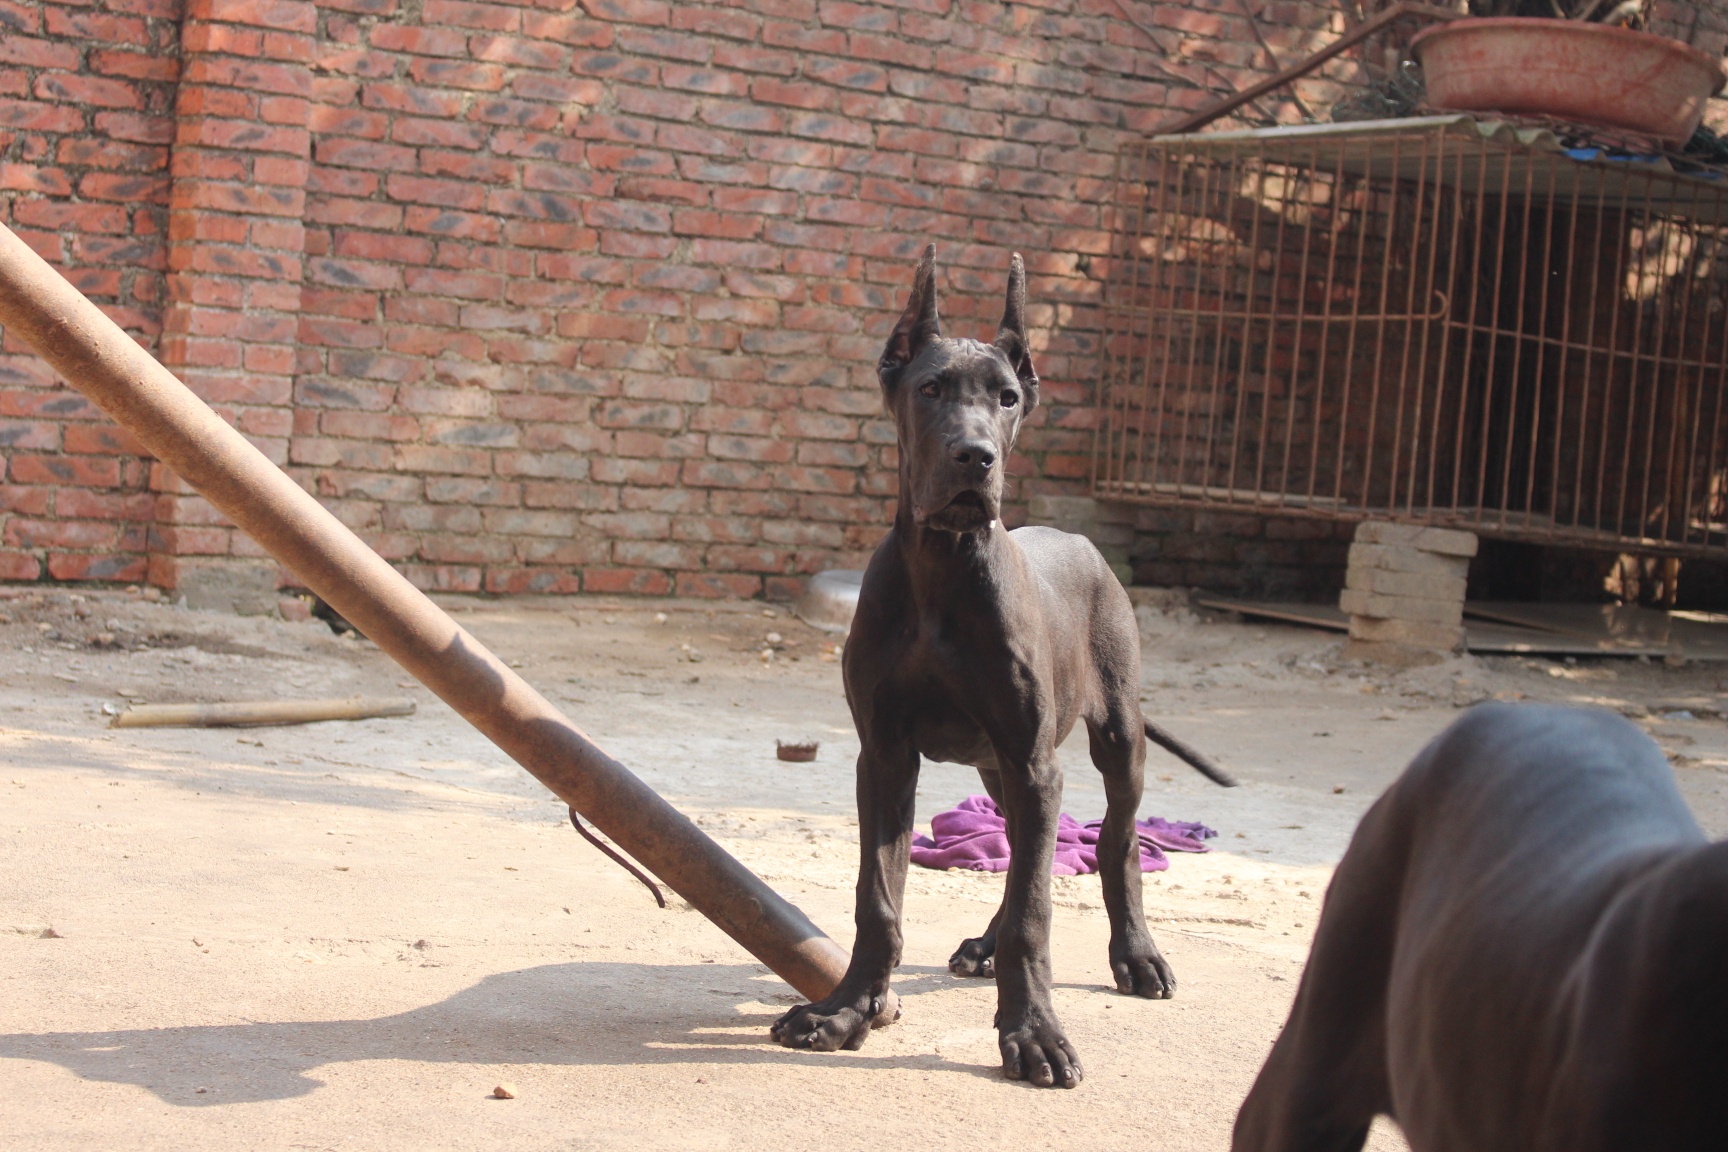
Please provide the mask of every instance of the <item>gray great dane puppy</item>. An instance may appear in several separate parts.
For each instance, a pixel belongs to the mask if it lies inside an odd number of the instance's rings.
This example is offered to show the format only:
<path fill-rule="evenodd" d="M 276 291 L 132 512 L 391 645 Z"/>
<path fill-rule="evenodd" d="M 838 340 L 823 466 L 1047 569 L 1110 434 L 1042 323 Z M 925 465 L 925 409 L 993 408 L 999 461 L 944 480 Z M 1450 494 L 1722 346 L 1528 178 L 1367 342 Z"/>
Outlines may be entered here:
<path fill-rule="evenodd" d="M 1428 746 L 1364 817 L 1332 881 L 1291 1015 L 1235 1122 L 1234 1152 L 1331 1152 L 1361 1148 L 1374 1114 L 1395 1117 L 1415 1152 L 1699 1152 L 1728 1150 L 1728 843 L 1708 844 L 1689 813 L 1661 751 L 1637 728 L 1605 711 L 1487 704 L 1468 713 Z"/>
<path fill-rule="evenodd" d="M 1037 526 L 1006 532 L 999 522 L 1005 461 L 1040 389 L 1026 336 L 1024 263 L 1012 257 L 1005 313 L 993 344 L 940 336 L 933 245 L 924 251 L 907 308 L 890 335 L 878 369 L 886 406 L 895 419 L 899 444 L 899 498 L 894 525 L 868 565 L 843 664 L 847 698 L 862 745 L 857 770 L 861 856 L 852 962 L 840 985 L 825 1000 L 791 1009 L 774 1024 L 772 1034 L 784 1046 L 825 1050 L 859 1047 L 870 1029 L 898 1016 L 889 981 L 902 953 L 901 910 L 920 758 L 973 764 L 1006 817 L 1012 855 L 1003 904 L 983 936 L 965 941 L 949 963 L 952 972 L 997 979 L 999 1040 L 1005 1075 L 1043 1086 L 1073 1087 L 1082 1079 L 1081 1063 L 1057 1019 L 1050 996 L 1050 878 L 1063 780 L 1054 753 L 1079 719 L 1088 726 L 1092 758 L 1104 777 L 1108 808 L 1097 850 L 1110 926 L 1109 963 L 1120 991 L 1154 999 L 1172 996 L 1176 981 L 1144 924 L 1135 815 L 1141 798 L 1146 736 L 1180 745 L 1145 721 L 1139 707 L 1139 634 L 1131 603 L 1099 553 L 1085 538 Z"/>

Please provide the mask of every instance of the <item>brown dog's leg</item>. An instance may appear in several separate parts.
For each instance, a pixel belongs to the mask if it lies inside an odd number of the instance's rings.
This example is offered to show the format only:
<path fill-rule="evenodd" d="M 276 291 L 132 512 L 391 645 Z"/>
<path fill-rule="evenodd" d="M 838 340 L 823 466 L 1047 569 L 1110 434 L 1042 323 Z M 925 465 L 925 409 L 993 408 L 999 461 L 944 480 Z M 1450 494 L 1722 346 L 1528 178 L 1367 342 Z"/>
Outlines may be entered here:
<path fill-rule="evenodd" d="M 889 986 L 891 971 L 900 963 L 902 946 L 901 910 L 908 865 L 920 757 L 910 744 L 867 740 L 857 766 L 857 791 L 860 826 L 861 862 L 856 894 L 856 939 L 847 973 L 832 994 L 817 1003 L 797 1006 L 782 1015 L 771 1028 L 773 1039 L 788 1047 L 828 1051 L 860 1048 L 870 1029 L 892 1021 L 896 1014 Z"/>
<path fill-rule="evenodd" d="M 1387 991 L 1399 916 L 1409 828 L 1399 816 L 1396 785 L 1366 814 L 1332 881 L 1291 1015 L 1237 1117 L 1231 1152 L 1357 1152 L 1365 1143 L 1374 1115 L 1391 1111 L 1385 1044 Z"/>

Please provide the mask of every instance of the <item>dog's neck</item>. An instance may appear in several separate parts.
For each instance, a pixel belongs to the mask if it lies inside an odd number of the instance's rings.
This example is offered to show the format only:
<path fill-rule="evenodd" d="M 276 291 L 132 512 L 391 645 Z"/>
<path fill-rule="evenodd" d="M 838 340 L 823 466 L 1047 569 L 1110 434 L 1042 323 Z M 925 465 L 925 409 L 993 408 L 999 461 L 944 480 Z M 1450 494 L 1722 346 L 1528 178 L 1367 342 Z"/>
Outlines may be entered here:
<path fill-rule="evenodd" d="M 902 483 L 893 529 L 906 567 L 913 600 L 920 604 L 931 605 L 957 594 L 976 595 L 981 585 L 988 587 L 998 582 L 990 573 L 999 566 L 997 560 L 1007 542 L 1007 532 L 999 520 L 973 532 L 957 533 L 930 528 L 916 523 L 906 485 Z"/>

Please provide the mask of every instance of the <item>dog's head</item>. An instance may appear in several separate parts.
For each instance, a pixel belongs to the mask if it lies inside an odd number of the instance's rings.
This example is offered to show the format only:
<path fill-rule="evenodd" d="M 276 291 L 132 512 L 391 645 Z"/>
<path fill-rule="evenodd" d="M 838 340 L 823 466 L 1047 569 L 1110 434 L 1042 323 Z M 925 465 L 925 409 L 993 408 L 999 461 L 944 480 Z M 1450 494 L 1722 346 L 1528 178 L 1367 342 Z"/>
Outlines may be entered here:
<path fill-rule="evenodd" d="M 960 534 L 986 528 L 1000 516 L 1005 466 L 1021 423 L 1037 404 L 1039 383 L 1031 358 L 1025 323 L 1025 273 L 1019 253 L 1011 258 L 1004 315 L 993 343 L 945 338 L 940 333 L 935 282 L 935 245 L 925 248 L 906 309 L 891 334 L 877 368 L 886 404 L 896 421 L 903 484 L 916 524 Z"/>

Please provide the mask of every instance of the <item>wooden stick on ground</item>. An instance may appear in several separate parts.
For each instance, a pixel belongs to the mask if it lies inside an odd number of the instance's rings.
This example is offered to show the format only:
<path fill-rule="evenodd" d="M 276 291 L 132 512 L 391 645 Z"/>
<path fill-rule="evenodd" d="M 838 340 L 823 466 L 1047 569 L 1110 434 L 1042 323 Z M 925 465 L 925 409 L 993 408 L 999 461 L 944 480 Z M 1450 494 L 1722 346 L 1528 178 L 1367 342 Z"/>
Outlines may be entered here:
<path fill-rule="evenodd" d="M 351 720 L 413 714 L 416 703 L 408 698 L 374 698 L 352 697 L 344 699 L 314 699 L 243 702 L 133 705 L 113 718 L 110 727 L 207 727 L 299 724 L 330 720 Z"/>

